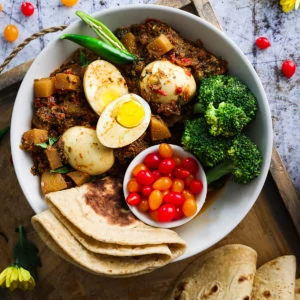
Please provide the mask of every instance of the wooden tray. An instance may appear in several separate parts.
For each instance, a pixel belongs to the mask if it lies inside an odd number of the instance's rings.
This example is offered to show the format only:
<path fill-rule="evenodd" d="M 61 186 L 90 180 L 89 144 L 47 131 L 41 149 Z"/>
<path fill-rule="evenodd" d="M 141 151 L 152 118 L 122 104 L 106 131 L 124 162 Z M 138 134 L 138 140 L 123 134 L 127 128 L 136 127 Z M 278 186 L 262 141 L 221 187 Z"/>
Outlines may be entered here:
<path fill-rule="evenodd" d="M 10 293 L 0 288 L 0 299 L 131 299 L 159 299 L 169 287 L 183 269 L 194 257 L 168 265 L 149 274 L 131 278 L 121 279 L 111 279 L 90 274 L 77 268 L 63 260 L 47 248 L 39 238 L 30 224 L 30 220 L 34 213 L 24 197 L 17 181 L 11 159 L 9 135 L 7 134 L 0 143 L 0 193 L 1 197 L 0 206 L 1 215 L 0 224 L 0 270 L 12 263 L 12 248 L 17 239 L 17 235 L 14 230 L 20 224 L 24 225 L 28 233 L 28 238 L 37 245 L 43 266 L 38 271 L 39 281 L 34 291 L 28 292 L 17 291 Z M 296 228 L 300 229 L 299 210 L 299 200 L 278 154 L 274 149 L 270 171 L 263 189 L 254 206 L 245 218 L 231 233 L 212 248 L 231 243 L 241 243 L 254 248 L 258 253 L 258 266 L 280 255 L 293 254 L 300 260 L 300 238 Z M 0 129 L 9 125 L 13 104 L 20 82 L 30 63 L 30 61 L 0 76 Z M 199 15 L 221 28 L 208 1 L 166 1 L 158 1 L 161 4 L 179 7 Z M 300 268 L 298 264 L 297 276 L 300 277 Z"/>

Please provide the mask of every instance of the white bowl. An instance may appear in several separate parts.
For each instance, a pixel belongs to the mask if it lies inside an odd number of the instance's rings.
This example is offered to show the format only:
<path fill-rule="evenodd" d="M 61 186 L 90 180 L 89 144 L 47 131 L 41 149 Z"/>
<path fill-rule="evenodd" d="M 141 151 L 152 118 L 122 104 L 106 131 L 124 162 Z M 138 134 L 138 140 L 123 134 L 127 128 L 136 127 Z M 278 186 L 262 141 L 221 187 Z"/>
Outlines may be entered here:
<path fill-rule="evenodd" d="M 178 234 L 187 242 L 187 250 L 178 260 L 192 256 L 210 247 L 227 235 L 239 224 L 253 206 L 261 191 L 268 173 L 271 158 L 272 144 L 272 129 L 270 111 L 267 99 L 261 83 L 254 69 L 237 45 L 230 40 L 225 34 L 207 22 L 192 14 L 176 9 L 162 6 L 150 5 L 127 5 L 129 6 L 103 10 L 93 15 L 98 18 L 113 30 L 120 26 L 143 22 L 147 18 L 153 18 L 161 20 L 171 25 L 186 38 L 192 40 L 201 39 L 207 49 L 228 61 L 229 72 L 245 82 L 258 99 L 258 111 L 255 121 L 251 124 L 248 133 L 261 150 L 263 160 L 261 175 L 247 185 L 239 185 L 232 182 L 228 182 L 219 197 L 202 213 L 186 224 L 175 229 Z M 23 151 L 19 148 L 23 132 L 29 129 L 31 125 L 33 93 L 33 79 L 47 76 L 56 68 L 66 60 L 77 47 L 77 45 L 68 41 L 62 41 L 57 38 L 53 41 L 40 53 L 31 66 L 23 80 L 16 98 L 12 116 L 11 131 L 11 148 L 16 174 L 21 187 L 32 209 L 37 213 L 45 210 L 47 206 L 40 192 L 40 183 L 39 178 L 31 174 L 32 160 L 30 154 Z M 67 28 L 63 33 L 70 33 L 91 34 L 91 29 L 79 20 Z"/>
<path fill-rule="evenodd" d="M 203 190 L 197 195 L 195 199 L 197 203 L 197 211 L 193 216 L 189 217 L 184 217 L 181 219 L 175 221 L 165 222 L 159 222 L 155 221 L 151 218 L 147 212 L 146 213 L 142 212 L 135 206 L 128 205 L 129 208 L 135 216 L 141 220 L 145 223 L 152 226 L 164 228 L 172 228 L 176 227 L 181 226 L 192 220 L 200 211 L 204 204 L 206 198 L 207 192 L 207 182 L 205 173 L 201 165 L 197 159 L 194 155 L 186 151 L 179 146 L 175 145 L 171 145 L 174 154 L 182 158 L 191 157 L 195 159 L 198 163 L 199 169 L 196 175 L 196 178 L 201 180 L 203 184 Z M 147 154 L 158 151 L 159 145 L 155 145 L 148 148 L 140 153 L 132 160 L 127 169 L 124 176 L 123 185 L 123 191 L 126 199 L 128 195 L 127 185 L 128 181 L 132 178 L 132 172 L 134 168 L 137 164 L 142 163 Z"/>

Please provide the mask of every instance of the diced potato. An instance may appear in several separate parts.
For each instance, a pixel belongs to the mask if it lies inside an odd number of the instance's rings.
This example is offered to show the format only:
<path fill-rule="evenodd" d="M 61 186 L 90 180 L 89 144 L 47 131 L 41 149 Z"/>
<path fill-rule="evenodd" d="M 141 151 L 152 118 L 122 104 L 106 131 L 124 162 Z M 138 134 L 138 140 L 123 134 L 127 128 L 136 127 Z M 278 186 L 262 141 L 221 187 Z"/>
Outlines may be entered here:
<path fill-rule="evenodd" d="M 61 160 L 61 158 L 58 151 L 56 147 L 52 146 L 49 145 L 45 151 L 45 153 L 46 155 L 51 169 L 53 170 L 55 169 L 63 166 L 63 164 Z"/>
<path fill-rule="evenodd" d="M 132 53 L 135 53 L 136 47 L 136 38 L 134 34 L 130 32 L 128 32 L 128 33 L 123 36 L 122 35 L 121 41 L 127 50 Z"/>
<path fill-rule="evenodd" d="M 57 73 L 55 76 L 55 88 L 58 90 L 71 90 L 76 91 L 74 90 L 79 90 L 81 85 L 81 80 L 79 76 L 71 74 L 61 73 Z"/>
<path fill-rule="evenodd" d="M 162 119 L 157 115 L 153 115 L 151 116 L 150 125 L 150 137 L 152 141 L 158 141 L 169 138 L 171 137 L 171 133 L 169 129 Z"/>
<path fill-rule="evenodd" d="M 48 135 L 48 131 L 43 129 L 39 129 L 33 128 L 35 129 L 31 129 L 25 132 L 22 137 L 22 144 L 30 146 L 36 145 L 48 141 L 49 136 Z"/>
<path fill-rule="evenodd" d="M 48 77 L 50 78 L 46 78 L 36 79 L 34 81 L 34 93 L 35 97 L 48 97 L 54 94 L 55 90 L 55 78 L 53 77 Z"/>
<path fill-rule="evenodd" d="M 160 57 L 169 51 L 174 48 L 174 47 L 166 35 L 162 34 L 161 33 L 158 37 L 148 44 L 147 48 L 150 54 L 155 57 Z"/>
<path fill-rule="evenodd" d="M 90 179 L 90 175 L 88 173 L 80 171 L 72 171 L 66 174 L 66 175 L 72 179 L 77 186 L 79 186 L 85 183 Z"/>
<path fill-rule="evenodd" d="M 47 194 L 48 193 L 57 191 L 62 190 L 67 188 L 68 186 L 62 174 L 56 173 L 52 173 L 49 171 L 47 171 L 43 173 L 41 177 L 41 187 L 43 194 Z"/>

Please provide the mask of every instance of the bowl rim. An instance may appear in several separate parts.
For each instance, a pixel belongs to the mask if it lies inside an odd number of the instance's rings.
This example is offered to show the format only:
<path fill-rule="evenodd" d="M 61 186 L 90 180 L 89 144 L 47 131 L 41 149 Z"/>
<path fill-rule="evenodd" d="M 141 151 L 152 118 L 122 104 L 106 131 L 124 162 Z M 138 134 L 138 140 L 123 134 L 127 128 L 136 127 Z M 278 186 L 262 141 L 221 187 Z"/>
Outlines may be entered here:
<path fill-rule="evenodd" d="M 177 145 L 173 144 L 169 144 L 172 148 L 174 154 L 183 157 L 190 157 L 194 158 L 197 162 L 199 167 L 197 174 L 197 179 L 201 180 L 203 184 L 203 188 L 200 194 L 196 196 L 197 207 L 197 211 L 194 215 L 190 217 L 186 217 L 175 221 L 165 222 L 158 222 L 150 218 L 147 213 L 140 212 L 136 206 L 131 206 L 126 202 L 127 206 L 136 217 L 145 223 L 151 226 L 162 228 L 173 228 L 181 226 L 187 223 L 197 216 L 201 210 L 205 202 L 207 194 L 207 182 L 205 173 L 203 168 L 201 164 L 195 156 L 191 153 L 185 150 L 181 147 Z M 128 181 L 132 178 L 132 171 L 135 166 L 139 163 L 141 163 L 146 155 L 153 152 L 158 152 L 159 144 L 149 147 L 141 152 L 131 161 L 126 170 L 123 181 L 123 192 L 126 200 L 129 193 L 127 190 L 127 185 Z"/>
<path fill-rule="evenodd" d="M 92 14 L 95 17 L 100 17 L 110 15 L 116 12 L 124 12 L 129 10 L 133 10 L 137 12 L 141 10 L 164 11 L 189 20 L 193 20 L 205 27 L 221 38 L 226 43 L 237 52 L 240 57 L 247 68 L 249 73 L 252 77 L 258 90 L 257 91 L 261 97 L 266 132 L 265 141 L 265 151 L 264 161 L 259 178 L 257 182 L 251 198 L 246 204 L 238 219 L 231 223 L 231 226 L 224 228 L 206 243 L 201 249 L 197 248 L 190 249 L 188 255 L 184 254 L 173 261 L 178 261 L 192 256 L 205 250 L 215 244 L 230 233 L 244 218 L 248 213 L 256 201 L 262 189 L 268 174 L 271 158 L 273 143 L 273 135 L 271 115 L 268 101 L 263 87 L 259 77 L 252 65 L 240 48 L 224 33 L 205 20 L 191 13 L 175 8 L 153 4 L 131 4 L 124 6 L 104 9 Z M 16 97 L 12 113 L 10 135 L 12 159 L 16 162 L 20 160 L 19 156 L 20 134 L 18 131 L 18 121 L 19 117 L 17 108 L 22 107 L 22 99 L 21 92 L 26 84 L 27 78 L 30 78 L 32 69 L 38 65 L 40 56 L 55 43 L 59 39 L 58 37 L 50 41 L 33 62 L 28 71 L 23 79 Z M 16 176 L 27 201 L 36 214 L 47 208 L 45 204 L 38 203 L 39 199 L 31 196 L 31 187 L 28 187 L 22 177 L 24 173 L 23 166 L 15 163 L 14 165 Z M 78 20 L 71 23 L 61 34 L 71 31 L 75 27 L 82 21 Z"/>

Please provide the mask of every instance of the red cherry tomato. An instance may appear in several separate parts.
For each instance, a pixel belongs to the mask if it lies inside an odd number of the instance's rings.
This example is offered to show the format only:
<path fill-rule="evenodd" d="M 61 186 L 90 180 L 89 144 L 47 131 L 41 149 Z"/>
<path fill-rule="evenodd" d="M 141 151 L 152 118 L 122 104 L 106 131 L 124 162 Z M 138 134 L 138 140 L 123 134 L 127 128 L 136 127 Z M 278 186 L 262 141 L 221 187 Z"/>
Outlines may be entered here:
<path fill-rule="evenodd" d="M 176 178 L 183 179 L 187 178 L 190 174 L 191 173 L 187 170 L 183 168 L 179 167 L 178 167 L 176 168 L 175 169 L 174 174 Z"/>
<path fill-rule="evenodd" d="M 152 174 L 154 178 L 154 180 L 156 180 L 162 176 L 162 174 L 158 171 L 160 170 L 154 170 L 153 169 Z"/>
<path fill-rule="evenodd" d="M 4 37 L 7 41 L 12 42 L 13 42 L 18 38 L 18 34 L 19 34 L 18 30 L 16 26 L 12 24 L 10 24 L 6 26 L 4 30 Z"/>
<path fill-rule="evenodd" d="M 256 39 L 256 44 L 259 48 L 264 49 L 265 49 L 271 46 L 271 44 L 269 40 L 267 39 L 269 38 L 264 37 L 260 37 Z"/>
<path fill-rule="evenodd" d="M 141 199 L 140 203 L 137 205 L 138 210 L 142 212 L 147 212 L 149 209 L 149 204 L 147 199 Z"/>
<path fill-rule="evenodd" d="M 149 153 L 144 159 L 144 164 L 150 169 L 157 169 L 161 160 L 160 155 L 159 157 L 158 153 Z"/>
<path fill-rule="evenodd" d="M 282 65 L 282 73 L 286 76 L 284 77 L 291 78 L 293 76 L 296 70 L 296 64 L 291 60 L 285 60 Z"/>
<path fill-rule="evenodd" d="M 185 201 L 186 200 L 184 196 L 181 193 L 177 192 L 168 192 L 163 198 L 163 200 L 164 202 L 174 204 L 176 206 L 182 205 Z"/>
<path fill-rule="evenodd" d="M 174 205 L 172 204 L 163 204 L 157 211 L 157 218 L 159 222 L 168 222 L 172 220 L 175 217 L 176 213 L 176 209 Z"/>
<path fill-rule="evenodd" d="M 201 192 L 203 188 L 203 184 L 201 180 L 195 179 L 193 180 L 192 180 L 189 186 L 190 191 L 194 194 L 197 194 Z"/>
<path fill-rule="evenodd" d="M 194 174 L 198 172 L 199 168 L 198 162 L 193 158 L 191 157 L 187 157 L 185 158 L 184 158 L 182 163 L 183 167 L 184 168 L 190 172 L 190 173 Z"/>
<path fill-rule="evenodd" d="M 135 206 L 139 204 L 141 200 L 140 195 L 138 193 L 132 192 L 134 193 L 129 193 L 126 199 L 127 203 L 132 206 Z"/>
<path fill-rule="evenodd" d="M 31 16 L 34 12 L 34 6 L 29 2 L 22 2 L 21 7 L 21 11 L 24 15 L 28 17 L 29 16 Z"/>
<path fill-rule="evenodd" d="M 172 173 L 176 166 L 176 162 L 171 158 L 164 158 L 159 164 L 159 171 L 163 174 L 167 174 Z"/>
<path fill-rule="evenodd" d="M 149 170 L 142 170 L 137 173 L 136 178 L 137 183 L 141 185 L 150 185 L 154 182 L 154 178 L 152 174 Z"/>
<path fill-rule="evenodd" d="M 177 220 L 181 219 L 184 215 L 182 210 L 182 206 L 176 206 L 175 212 L 175 216 L 174 216 L 173 220 Z"/>
<path fill-rule="evenodd" d="M 146 186 L 142 187 L 142 188 L 141 192 L 143 196 L 147 197 L 151 194 L 152 190 L 153 190 L 151 186 Z"/>

